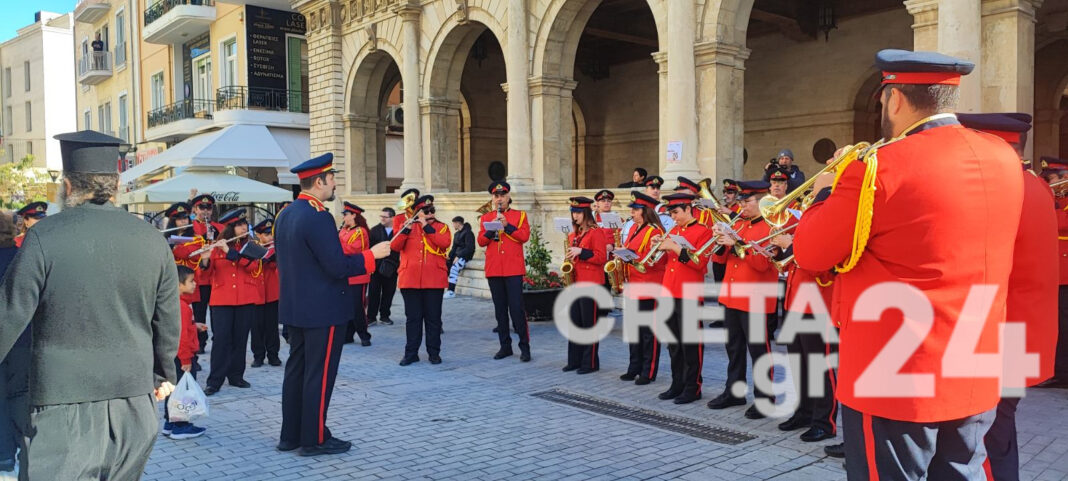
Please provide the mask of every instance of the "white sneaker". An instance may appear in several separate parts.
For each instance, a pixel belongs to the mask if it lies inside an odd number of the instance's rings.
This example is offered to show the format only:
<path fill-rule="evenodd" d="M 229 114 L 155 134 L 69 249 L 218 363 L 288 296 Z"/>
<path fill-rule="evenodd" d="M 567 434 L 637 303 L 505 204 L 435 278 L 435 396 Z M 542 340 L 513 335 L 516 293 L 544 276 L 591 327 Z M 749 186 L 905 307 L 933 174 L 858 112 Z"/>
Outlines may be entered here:
<path fill-rule="evenodd" d="M 453 291 L 446 291 L 444 294 L 443 298 L 446 299 L 450 299 L 455 297 L 455 292 Z"/>

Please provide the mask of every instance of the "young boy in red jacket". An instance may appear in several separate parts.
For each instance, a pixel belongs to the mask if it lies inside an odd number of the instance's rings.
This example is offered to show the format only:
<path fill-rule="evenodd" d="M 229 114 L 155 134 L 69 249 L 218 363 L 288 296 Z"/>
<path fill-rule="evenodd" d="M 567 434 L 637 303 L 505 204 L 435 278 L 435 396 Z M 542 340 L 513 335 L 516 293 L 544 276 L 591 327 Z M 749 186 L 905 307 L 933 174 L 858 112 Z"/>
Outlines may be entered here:
<path fill-rule="evenodd" d="M 175 360 L 176 370 L 190 373 L 195 381 L 197 361 L 196 353 L 199 348 L 198 330 L 206 330 L 207 325 L 194 323 L 193 314 L 191 303 L 197 288 L 194 271 L 185 266 L 178 265 L 181 322 L 182 326 L 178 351 Z M 162 433 L 173 439 L 185 439 L 197 437 L 203 435 L 206 429 L 196 426 L 189 422 L 170 422 L 167 406 L 168 397 L 164 402 L 165 412 L 165 422 Z"/>

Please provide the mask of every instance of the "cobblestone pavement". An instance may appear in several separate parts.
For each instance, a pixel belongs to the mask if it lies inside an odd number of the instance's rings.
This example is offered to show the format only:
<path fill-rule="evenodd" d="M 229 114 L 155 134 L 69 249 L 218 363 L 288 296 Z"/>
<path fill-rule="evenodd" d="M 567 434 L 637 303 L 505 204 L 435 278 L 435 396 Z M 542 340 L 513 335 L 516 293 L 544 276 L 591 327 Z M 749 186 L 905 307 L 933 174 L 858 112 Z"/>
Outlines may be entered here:
<path fill-rule="evenodd" d="M 212 416 L 197 423 L 209 429 L 201 438 L 177 441 L 159 437 L 146 471 L 145 480 L 211 479 L 294 480 L 349 479 L 425 479 L 498 480 L 555 479 L 828 480 L 845 479 L 840 460 L 824 457 L 822 448 L 831 441 L 808 444 L 796 439 L 801 431 L 782 433 L 776 429 L 779 419 L 748 420 L 743 417 L 744 406 L 711 412 L 704 403 L 720 392 L 725 378 L 726 356 L 722 346 L 710 346 L 705 352 L 705 400 L 681 407 L 655 397 L 670 384 L 667 353 L 663 351 L 660 377 L 651 385 L 639 386 L 617 379 L 626 369 L 627 351 L 620 339 L 620 324 L 601 346 L 602 371 L 583 376 L 560 372 L 566 357 L 565 341 L 551 323 L 532 323 L 533 362 L 521 364 L 516 356 L 496 361 L 491 358 L 497 347 L 492 310 L 489 300 L 461 297 L 444 301 L 443 364 L 431 365 L 425 360 L 407 367 L 398 366 L 404 343 L 403 310 L 398 297 L 393 310 L 395 326 L 372 326 L 373 347 L 345 346 L 327 424 L 338 438 L 354 441 L 354 449 L 343 455 L 306 458 L 274 450 L 280 426 L 281 366 L 246 370 L 252 389 L 226 387 L 210 399 Z M 1068 390 L 1034 390 L 1021 402 L 1019 421 L 1023 479 L 1050 480 L 1068 478 Z M 756 437 L 737 445 L 723 444 L 544 400 L 531 394 L 556 389 L 676 416 Z M 200 359 L 206 368 L 208 355 Z"/>

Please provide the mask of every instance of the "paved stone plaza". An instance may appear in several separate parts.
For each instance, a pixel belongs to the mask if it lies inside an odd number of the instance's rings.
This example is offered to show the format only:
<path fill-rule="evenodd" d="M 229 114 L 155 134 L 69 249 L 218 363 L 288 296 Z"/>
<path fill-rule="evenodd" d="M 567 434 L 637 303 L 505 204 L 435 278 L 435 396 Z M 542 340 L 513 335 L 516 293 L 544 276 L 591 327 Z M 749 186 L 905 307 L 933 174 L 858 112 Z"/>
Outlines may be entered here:
<path fill-rule="evenodd" d="M 338 438 L 354 441 L 354 448 L 344 455 L 307 458 L 274 450 L 280 426 L 281 366 L 246 370 L 252 389 L 225 387 L 211 399 L 211 417 L 197 422 L 209 429 L 203 437 L 178 442 L 160 436 L 146 471 L 145 480 L 250 479 L 254 480 L 391 479 L 527 480 L 536 479 L 836 480 L 845 478 L 841 461 L 823 456 L 823 443 L 805 444 L 796 438 L 802 431 L 783 433 L 777 430 L 778 419 L 748 420 L 743 417 L 744 406 L 711 412 L 704 403 L 719 392 L 725 378 L 726 357 L 722 347 L 712 345 L 705 353 L 705 400 L 681 407 L 655 398 L 671 382 L 666 350 L 662 352 L 661 373 L 655 383 L 642 387 L 617 379 L 626 368 L 627 352 L 618 327 L 601 347 L 602 371 L 584 376 L 559 371 L 565 360 L 565 341 L 550 322 L 531 324 L 533 362 L 521 364 L 516 356 L 495 362 L 491 357 L 497 348 L 491 301 L 464 297 L 444 301 L 443 365 L 430 365 L 421 351 L 422 362 L 406 367 L 397 366 L 404 342 L 403 311 L 398 294 L 393 311 L 394 326 L 372 326 L 373 347 L 345 346 L 327 425 Z M 1068 390 L 1033 390 L 1022 403 L 1019 422 L 1023 478 L 1039 480 L 1068 479 Z M 555 389 L 656 412 L 755 437 L 734 446 L 591 412 L 531 395 Z"/>

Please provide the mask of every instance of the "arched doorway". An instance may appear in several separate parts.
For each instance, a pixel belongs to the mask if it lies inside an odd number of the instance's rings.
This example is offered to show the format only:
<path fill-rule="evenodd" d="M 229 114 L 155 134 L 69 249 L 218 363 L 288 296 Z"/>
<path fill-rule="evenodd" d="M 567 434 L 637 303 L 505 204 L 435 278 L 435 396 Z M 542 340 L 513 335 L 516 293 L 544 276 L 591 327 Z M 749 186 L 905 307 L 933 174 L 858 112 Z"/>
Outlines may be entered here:
<path fill-rule="evenodd" d="M 391 192 L 398 187 L 403 179 L 403 110 L 400 106 L 402 101 L 403 89 L 399 67 L 393 56 L 382 50 L 376 50 L 366 55 L 359 64 L 350 82 L 348 111 L 345 117 L 347 137 L 346 159 L 350 193 L 384 193 Z"/>
<path fill-rule="evenodd" d="M 430 127 L 425 135 L 428 145 L 424 147 L 424 154 L 428 155 L 431 172 L 426 173 L 432 191 L 482 191 L 490 182 L 490 165 L 498 161 L 507 166 L 507 117 L 506 94 L 503 87 L 506 81 L 505 62 L 502 48 L 494 31 L 485 24 L 473 21 L 451 28 L 431 56 L 432 62 L 428 67 L 428 75 L 425 81 L 427 97 L 423 104 L 424 124 Z"/>
<path fill-rule="evenodd" d="M 1035 58 L 1035 92 L 1033 158 L 1037 160 L 1044 156 L 1050 156 L 1064 159 L 1068 157 L 1068 59 L 1064 54 L 1068 49 L 1068 39 L 1059 39 L 1037 48 Z"/>
<path fill-rule="evenodd" d="M 657 15 L 646 0 L 557 0 L 551 5 L 545 21 L 550 25 L 540 30 L 535 46 L 532 91 L 535 179 L 541 178 L 545 188 L 598 188 L 627 182 L 634 167 L 645 167 L 651 174 L 659 171 L 659 104 L 660 80 L 653 54 L 660 49 Z"/>

